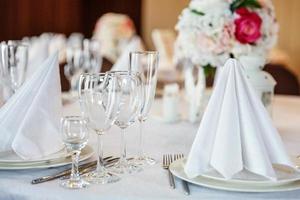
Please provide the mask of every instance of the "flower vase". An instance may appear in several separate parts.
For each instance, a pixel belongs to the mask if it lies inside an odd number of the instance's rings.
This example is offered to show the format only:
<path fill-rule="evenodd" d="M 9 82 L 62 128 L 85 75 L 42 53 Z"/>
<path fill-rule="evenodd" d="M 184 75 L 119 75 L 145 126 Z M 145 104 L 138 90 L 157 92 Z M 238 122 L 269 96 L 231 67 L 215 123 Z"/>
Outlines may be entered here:
<path fill-rule="evenodd" d="M 188 121 L 192 122 L 193 123 L 199 121 L 201 117 L 201 113 L 202 103 L 204 97 L 206 85 L 206 81 L 205 77 L 204 70 L 202 67 L 193 65 L 190 61 L 185 61 L 184 64 L 184 75 L 185 79 L 184 83 L 185 89 L 185 98 L 188 103 L 188 113 L 187 117 Z"/>
<path fill-rule="evenodd" d="M 258 96 L 261 100 L 270 115 L 272 115 L 272 105 L 274 93 L 274 89 L 276 84 L 276 82 L 272 76 L 268 73 L 262 70 L 264 65 L 266 61 L 264 57 L 258 56 L 243 56 L 239 59 L 240 61 L 244 67 L 246 76 L 254 88 Z"/>

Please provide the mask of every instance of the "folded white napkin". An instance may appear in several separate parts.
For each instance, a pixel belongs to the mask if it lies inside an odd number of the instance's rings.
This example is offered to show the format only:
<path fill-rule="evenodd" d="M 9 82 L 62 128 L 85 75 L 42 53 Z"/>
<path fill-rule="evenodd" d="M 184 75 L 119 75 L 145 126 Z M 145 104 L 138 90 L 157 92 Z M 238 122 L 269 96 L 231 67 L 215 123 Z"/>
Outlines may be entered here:
<path fill-rule="evenodd" d="M 57 54 L 55 54 L 48 58 L 37 70 L 30 79 L 26 81 L 10 99 L 6 103 L 0 110 L 0 151 L 7 151 L 12 150 L 22 158 L 27 160 L 39 158 L 58 151 L 63 148 L 59 131 L 60 125 L 60 119 L 62 110 L 61 95 L 61 89 L 58 64 L 58 58 Z"/>
<path fill-rule="evenodd" d="M 140 51 L 144 50 L 143 43 L 140 37 L 136 36 L 134 36 L 127 45 L 120 56 L 116 62 L 113 66 L 111 70 L 112 71 L 119 71 L 128 70 L 129 68 L 129 53 L 132 52 L 136 51 Z"/>
<path fill-rule="evenodd" d="M 197 134 L 193 144 L 184 169 L 186 174 L 190 177 L 195 177 L 213 169 L 217 171 L 228 180 L 244 169 L 268 178 L 272 180 L 276 180 L 276 176 L 272 164 L 281 164 L 293 167 L 293 166 L 286 152 L 280 137 L 261 101 L 244 75 L 244 69 L 238 61 L 233 59 L 229 59 L 223 68 L 221 68 L 218 74 L 218 78 L 202 120 Z"/>

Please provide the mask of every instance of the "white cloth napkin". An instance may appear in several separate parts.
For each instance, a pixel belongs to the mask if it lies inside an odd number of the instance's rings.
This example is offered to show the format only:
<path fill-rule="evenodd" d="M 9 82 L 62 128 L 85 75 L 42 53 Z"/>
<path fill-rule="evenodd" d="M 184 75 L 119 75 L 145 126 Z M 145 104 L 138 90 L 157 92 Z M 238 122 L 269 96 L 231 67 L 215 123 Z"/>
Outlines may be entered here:
<path fill-rule="evenodd" d="M 184 169 L 186 174 L 190 177 L 195 177 L 213 169 L 219 172 L 225 179 L 230 179 L 236 174 L 245 169 L 256 174 L 259 174 L 272 180 L 276 180 L 276 175 L 274 170 L 272 164 L 281 164 L 293 167 L 293 166 L 286 152 L 280 137 L 270 118 L 268 113 L 252 87 L 249 83 L 244 74 L 244 69 L 238 61 L 230 58 L 219 72 L 217 81 L 202 120 L 197 134 L 193 144 Z"/>
<path fill-rule="evenodd" d="M 112 71 L 119 71 L 128 70 L 129 68 L 129 53 L 132 52 L 136 51 L 140 51 L 144 50 L 143 43 L 140 37 L 136 36 L 134 36 L 123 51 L 121 55 L 113 66 L 111 70 Z"/>
<path fill-rule="evenodd" d="M 58 58 L 57 53 L 48 58 L 37 70 L 6 103 L 0 110 L 0 151 L 8 151 L 12 150 L 20 157 L 27 160 L 39 158 L 59 151 L 59 150 L 63 148 L 59 131 L 60 125 L 60 119 L 62 110 L 61 95 L 61 89 L 58 64 Z"/>

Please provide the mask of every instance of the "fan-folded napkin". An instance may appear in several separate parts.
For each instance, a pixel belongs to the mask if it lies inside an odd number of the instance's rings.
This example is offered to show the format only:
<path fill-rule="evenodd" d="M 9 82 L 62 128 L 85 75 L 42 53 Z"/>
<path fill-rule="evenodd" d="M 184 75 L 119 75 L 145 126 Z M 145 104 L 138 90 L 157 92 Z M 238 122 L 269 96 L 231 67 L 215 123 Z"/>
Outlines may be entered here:
<path fill-rule="evenodd" d="M 238 173 L 245 169 L 256 174 L 258 174 L 275 181 L 277 178 L 272 164 L 281 164 L 292 167 L 294 166 L 290 161 L 280 137 L 268 113 L 245 76 L 243 67 L 236 59 L 229 59 L 219 72 L 217 81 L 201 122 L 199 129 L 193 144 L 184 169 L 186 174 L 190 177 L 195 177 L 213 169 L 220 173 L 225 179 L 231 179 Z"/>

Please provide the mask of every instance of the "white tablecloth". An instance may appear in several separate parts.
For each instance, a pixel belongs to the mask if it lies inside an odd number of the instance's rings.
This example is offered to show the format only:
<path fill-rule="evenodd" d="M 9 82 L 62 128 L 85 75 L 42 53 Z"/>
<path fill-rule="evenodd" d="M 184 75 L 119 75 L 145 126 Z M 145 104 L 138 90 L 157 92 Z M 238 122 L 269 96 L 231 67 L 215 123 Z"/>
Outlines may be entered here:
<path fill-rule="evenodd" d="M 300 199 L 300 191 L 273 193 L 241 193 L 221 191 L 190 185 L 191 195 L 186 197 L 182 192 L 181 184 L 177 181 L 175 190 L 170 189 L 168 182 L 166 171 L 161 168 L 161 156 L 165 153 L 182 153 L 187 154 L 197 131 L 198 124 L 191 124 L 187 122 L 183 122 L 172 124 L 165 124 L 153 116 L 145 123 L 145 150 L 160 162 L 156 165 L 147 167 L 141 172 L 137 174 L 122 176 L 122 180 L 117 183 L 106 185 L 93 185 L 87 189 L 77 190 L 68 190 L 64 189 L 59 186 L 59 180 L 52 181 L 36 185 L 29 184 L 33 178 L 54 173 L 63 169 L 63 167 L 53 169 L 35 170 L 7 171 L 0 171 L 0 200 L 18 199 L 43 200 L 47 199 L 56 200 L 76 199 L 81 200 L 86 199 L 109 200 L 126 199 L 124 200 L 153 199 L 237 199 Z M 273 116 L 276 126 L 280 132 L 289 153 L 292 157 L 300 154 L 300 97 L 276 96 L 273 111 Z M 119 129 L 114 126 L 104 138 L 104 149 L 106 155 L 119 155 L 120 138 Z M 136 153 L 138 140 L 138 125 L 134 125 L 127 130 L 129 152 L 129 156 Z M 65 107 L 65 114 L 79 114 L 78 106 L 70 105 Z M 160 101 L 155 101 L 154 109 L 160 110 L 161 105 Z M 92 136 L 89 144 L 94 145 L 96 140 Z"/>

